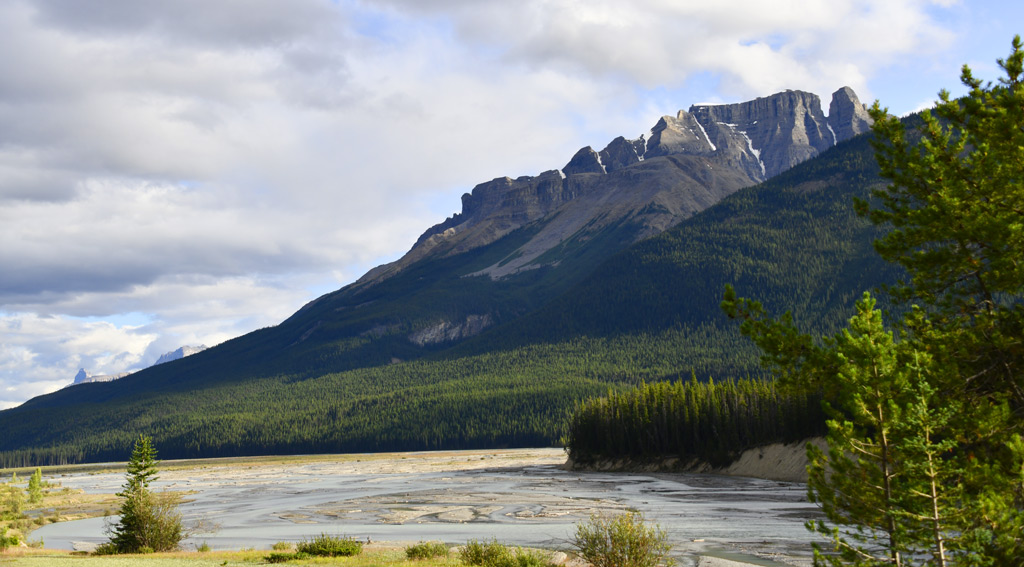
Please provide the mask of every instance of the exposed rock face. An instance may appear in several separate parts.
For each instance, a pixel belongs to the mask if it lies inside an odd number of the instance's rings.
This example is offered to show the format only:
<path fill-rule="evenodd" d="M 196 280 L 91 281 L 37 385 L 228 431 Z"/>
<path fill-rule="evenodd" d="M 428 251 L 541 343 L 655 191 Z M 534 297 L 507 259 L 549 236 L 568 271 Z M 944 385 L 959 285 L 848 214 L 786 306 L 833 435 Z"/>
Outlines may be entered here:
<path fill-rule="evenodd" d="M 603 150 L 599 154 L 601 162 L 606 172 L 612 172 L 637 163 L 643 160 L 643 150 L 638 151 L 638 142 L 641 148 L 645 148 L 646 145 L 640 140 L 629 141 L 620 136 L 614 140 Z"/>
<path fill-rule="evenodd" d="M 75 376 L 72 384 L 77 384 L 86 383 L 92 381 L 90 374 L 86 372 L 84 368 L 80 368 L 78 372 Z"/>
<path fill-rule="evenodd" d="M 680 110 L 676 116 L 663 116 L 651 130 L 650 137 L 646 144 L 644 158 L 649 159 L 654 157 L 678 154 L 695 155 L 712 155 L 718 148 L 711 141 L 703 126 L 695 118 L 691 113 Z"/>
<path fill-rule="evenodd" d="M 208 348 L 204 345 L 198 346 L 183 346 L 173 351 L 161 355 L 153 365 L 156 365 L 183 358 L 202 351 Z"/>
<path fill-rule="evenodd" d="M 558 262 L 556 255 L 546 253 L 573 239 L 583 241 L 609 227 L 629 225 L 634 240 L 655 235 L 739 189 L 766 180 L 869 128 L 870 120 L 852 90 L 846 87 L 834 93 L 827 120 L 818 95 L 790 90 L 739 104 L 691 106 L 689 110 L 661 117 L 650 132 L 634 140 L 618 137 L 599 152 L 588 146 L 579 150 L 561 170 L 550 170 L 535 177 L 499 178 L 479 185 L 462 197 L 462 211 L 426 231 L 403 258 L 370 271 L 353 286 L 369 286 L 426 257 L 455 255 L 491 243 L 517 229 L 533 223 L 539 229 L 529 242 L 500 262 L 473 274 L 499 278 L 544 265 Z"/>
<path fill-rule="evenodd" d="M 409 341 L 419 346 L 449 342 L 475 336 L 493 324 L 492 317 L 488 314 L 482 315 L 469 315 L 462 322 L 443 321 L 417 331 L 409 335 Z"/>
<path fill-rule="evenodd" d="M 87 383 L 102 382 L 107 382 L 115 380 L 131 374 L 130 372 L 121 373 L 106 375 L 91 375 L 83 369 L 80 369 L 76 375 L 71 385 L 75 385 Z"/>
<path fill-rule="evenodd" d="M 127 372 L 105 375 L 91 375 L 83 368 L 79 370 L 70 386 L 86 383 L 101 382 L 107 382 L 119 379 L 132 374 L 132 372 Z M 202 351 L 208 348 L 204 345 L 199 346 L 184 346 L 172 351 L 165 353 L 159 357 L 153 366 L 188 356 Z"/>
<path fill-rule="evenodd" d="M 828 123 L 833 130 L 836 138 L 836 143 L 846 140 L 869 130 L 873 122 L 865 106 L 860 101 L 852 89 L 848 87 L 844 87 L 833 93 L 829 110 Z"/>
<path fill-rule="evenodd" d="M 799 91 L 788 91 L 740 104 L 693 106 L 689 111 L 703 127 L 719 152 L 729 154 L 737 165 L 763 180 L 778 174 L 834 145 L 833 137 L 830 132 L 817 95 Z"/>
<path fill-rule="evenodd" d="M 562 172 L 567 176 L 582 173 L 607 173 L 602 161 L 600 155 L 589 146 L 580 149 L 562 169 Z"/>

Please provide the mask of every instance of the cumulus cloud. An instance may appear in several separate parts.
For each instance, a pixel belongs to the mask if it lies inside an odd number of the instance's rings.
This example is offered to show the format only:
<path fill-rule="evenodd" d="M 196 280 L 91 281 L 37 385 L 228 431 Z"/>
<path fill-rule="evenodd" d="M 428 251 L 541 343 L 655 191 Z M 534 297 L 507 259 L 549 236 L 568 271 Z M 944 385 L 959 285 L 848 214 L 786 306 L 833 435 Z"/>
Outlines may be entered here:
<path fill-rule="evenodd" d="M 733 99 L 761 96 L 789 88 L 801 88 L 823 94 L 845 84 L 868 94 L 867 78 L 872 71 L 910 53 L 919 58 L 946 47 L 953 35 L 933 20 L 928 9 L 950 3 L 943 0 L 860 0 L 767 2 L 756 0 L 730 0 L 718 2 L 680 2 L 669 0 L 647 0 L 625 3 L 612 0 L 526 0 L 510 10 L 505 2 L 466 0 L 423 2 L 412 0 L 383 0 L 398 9 L 451 17 L 459 36 L 472 43 L 491 46 L 511 61 L 538 67 L 556 67 L 596 77 L 622 77 L 648 87 L 684 85 L 695 73 L 709 72 L 719 75 L 725 90 L 721 94 Z"/>
<path fill-rule="evenodd" d="M 31 397 L 52 391 L 70 383 L 78 368 L 91 368 L 95 374 L 120 372 L 138 361 L 139 355 L 155 337 L 130 326 L 119 327 L 103 321 L 77 321 L 64 317 L 42 317 L 34 314 L 0 315 L 0 332 L 4 338 L 0 348 L 0 375 L 4 378 L 0 396 L 0 408 L 11 407 Z"/>
<path fill-rule="evenodd" d="M 140 367 L 182 344 L 212 344 L 283 319 L 315 295 L 342 286 L 373 266 L 402 254 L 423 230 L 458 210 L 460 194 L 495 176 L 532 174 L 563 165 L 577 148 L 645 131 L 659 116 L 707 99 L 739 100 L 796 87 L 826 95 L 844 84 L 869 97 L 872 72 L 892 58 L 942 45 L 949 34 L 928 15 L 935 6 L 924 0 L 880 1 L 711 2 L 573 0 L 295 1 L 11 0 L 0 7 L 0 111 L 0 351 L 0 408 L 67 384 L 80 366 L 100 374 Z"/>

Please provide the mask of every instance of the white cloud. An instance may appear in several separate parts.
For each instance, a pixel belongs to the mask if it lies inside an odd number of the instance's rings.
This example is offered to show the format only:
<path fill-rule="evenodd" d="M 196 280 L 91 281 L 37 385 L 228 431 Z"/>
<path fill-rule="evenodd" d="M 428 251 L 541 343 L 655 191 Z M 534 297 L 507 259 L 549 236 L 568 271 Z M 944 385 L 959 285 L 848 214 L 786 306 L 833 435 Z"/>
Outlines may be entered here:
<path fill-rule="evenodd" d="M 0 125 L 0 344 L 0 403 L 9 405 L 67 383 L 81 365 L 98 374 L 142 365 L 183 344 L 212 343 L 280 321 L 317 293 L 349 282 L 375 264 L 402 254 L 422 231 L 458 209 L 460 193 L 497 176 L 533 174 L 565 164 L 577 148 L 644 131 L 663 115 L 703 99 L 738 100 L 798 87 L 825 95 L 848 84 L 869 100 L 871 76 L 890 59 L 940 48 L 949 34 L 929 18 L 934 5 L 923 0 L 883 1 L 708 2 L 577 0 L 323 1 L 104 0 L 87 3 L 52 0 L 12 0 L 0 6 Z M 132 312 L 142 323 L 112 323 Z"/>
<path fill-rule="evenodd" d="M 79 368 L 88 368 L 95 374 L 119 372 L 138 362 L 140 353 L 156 337 L 129 326 L 118 327 L 102 321 L 83 322 L 66 317 L 43 317 L 32 314 L 0 314 L 0 333 L 4 339 L 0 347 L 0 381 L 4 386 L 0 396 L 0 408 L 10 407 L 30 397 L 46 393 L 69 384 Z"/>
<path fill-rule="evenodd" d="M 913 55 L 919 57 L 943 48 L 952 35 L 933 21 L 928 10 L 948 2 L 930 2 L 926 0 L 799 0 L 780 2 L 738 0 L 715 2 L 678 2 L 670 0 L 647 0 L 625 3 L 612 0 L 526 0 L 509 9 L 507 3 L 474 1 L 424 2 L 413 0 L 388 0 L 389 4 L 403 9 L 450 18 L 461 38 L 471 43 L 491 46 L 511 61 L 537 67 L 554 67 L 595 77 L 622 77 L 648 87 L 682 85 L 692 74 L 709 71 L 720 75 L 730 98 L 741 99 L 764 95 L 788 88 L 801 88 L 824 94 L 846 84 L 868 94 L 865 76 L 899 56 Z"/>

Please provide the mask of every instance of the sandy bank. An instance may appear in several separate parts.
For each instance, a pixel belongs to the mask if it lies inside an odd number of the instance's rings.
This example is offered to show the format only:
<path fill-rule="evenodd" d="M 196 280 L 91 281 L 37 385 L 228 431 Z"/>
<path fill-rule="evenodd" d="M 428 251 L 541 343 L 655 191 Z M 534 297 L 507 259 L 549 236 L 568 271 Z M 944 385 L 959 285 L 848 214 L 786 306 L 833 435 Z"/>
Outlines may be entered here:
<path fill-rule="evenodd" d="M 824 449 L 825 445 L 823 438 L 787 444 L 777 443 L 744 451 L 737 460 L 725 467 L 716 467 L 701 461 L 684 462 L 677 458 L 668 458 L 652 462 L 637 462 L 626 459 L 600 461 L 592 464 L 583 465 L 567 462 L 566 466 L 572 470 L 651 472 L 682 472 L 738 476 L 789 482 L 806 482 L 808 461 L 806 455 L 806 446 L 808 441 Z"/>

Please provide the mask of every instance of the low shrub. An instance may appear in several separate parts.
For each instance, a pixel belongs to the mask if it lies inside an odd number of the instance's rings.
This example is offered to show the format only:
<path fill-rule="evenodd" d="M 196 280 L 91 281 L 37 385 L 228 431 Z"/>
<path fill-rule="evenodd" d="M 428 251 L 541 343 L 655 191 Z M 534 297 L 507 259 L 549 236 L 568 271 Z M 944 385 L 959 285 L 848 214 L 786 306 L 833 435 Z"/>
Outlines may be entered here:
<path fill-rule="evenodd" d="M 108 555 L 114 555 L 118 553 L 118 549 L 113 543 L 109 541 L 98 545 L 92 552 L 93 555 L 103 556 Z"/>
<path fill-rule="evenodd" d="M 211 551 L 211 547 L 208 543 L 204 541 L 203 543 L 196 547 L 198 552 L 203 552 L 203 553 Z"/>
<path fill-rule="evenodd" d="M 304 540 L 297 545 L 297 551 L 314 556 L 339 557 L 340 556 L 353 556 L 361 553 L 363 543 L 350 537 L 334 536 L 327 534 L 321 534 L 309 540 Z"/>
<path fill-rule="evenodd" d="M 13 547 L 18 545 L 20 540 L 17 535 L 13 533 L 8 533 L 7 527 L 0 528 L 0 551 L 4 551 L 9 547 Z"/>
<path fill-rule="evenodd" d="M 482 543 L 477 540 L 469 540 L 459 551 L 459 559 L 463 564 L 480 566 L 484 565 L 488 558 L 491 558 L 501 552 L 495 547 L 499 545 L 495 540 L 489 543 Z M 502 548 L 506 547 L 502 545 Z"/>
<path fill-rule="evenodd" d="M 449 552 L 447 545 L 441 542 L 420 542 L 416 544 L 408 546 L 405 550 L 407 558 L 411 560 L 428 559 L 447 556 Z"/>
<path fill-rule="evenodd" d="M 287 553 L 275 552 L 263 557 L 267 563 L 284 563 L 293 560 L 301 560 L 311 558 L 310 554 L 301 552 Z"/>
<path fill-rule="evenodd" d="M 272 544 L 272 549 L 276 551 L 284 551 L 289 550 L 293 548 L 293 544 L 290 542 L 280 541 Z"/>
<path fill-rule="evenodd" d="M 631 512 L 612 517 L 596 515 L 591 517 L 589 522 L 578 524 L 572 544 L 580 556 L 595 567 L 655 567 L 660 564 L 669 565 L 673 562 L 666 556 L 672 547 L 667 539 L 667 535 L 658 525 L 648 526 L 642 514 Z"/>
<path fill-rule="evenodd" d="M 514 550 L 506 545 L 493 540 L 488 543 L 482 543 L 476 540 L 472 540 L 460 549 L 460 559 L 464 564 L 485 567 L 544 567 L 548 562 L 538 553 L 518 548 Z"/>

